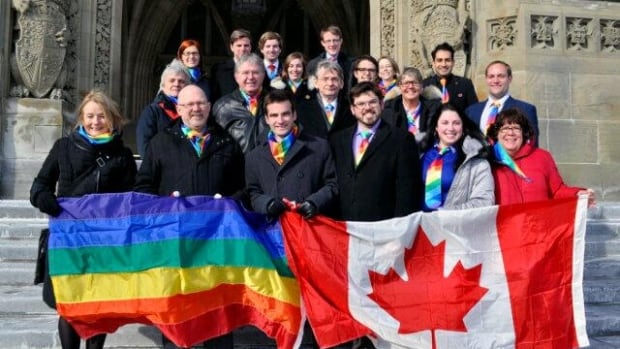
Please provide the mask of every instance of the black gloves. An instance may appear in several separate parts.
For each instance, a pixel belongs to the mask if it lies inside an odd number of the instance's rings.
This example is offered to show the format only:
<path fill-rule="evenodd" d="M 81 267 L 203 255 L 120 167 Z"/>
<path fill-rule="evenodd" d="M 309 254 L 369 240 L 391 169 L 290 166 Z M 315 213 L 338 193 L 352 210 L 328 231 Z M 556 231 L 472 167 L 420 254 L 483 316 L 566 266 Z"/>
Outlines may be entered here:
<path fill-rule="evenodd" d="M 272 199 L 267 206 L 267 213 L 268 215 L 276 217 L 283 213 L 286 209 L 287 208 L 285 204 L 280 200 L 276 199 Z"/>
<path fill-rule="evenodd" d="M 54 217 L 56 217 L 61 213 L 62 209 L 58 203 L 55 196 L 52 193 L 44 191 L 46 192 L 40 192 L 37 196 L 36 201 L 36 205 L 40 211 Z"/>
<path fill-rule="evenodd" d="M 299 205 L 296 210 L 298 213 L 302 215 L 305 219 L 309 219 L 316 215 L 318 212 L 318 210 L 315 204 L 309 201 L 305 201 Z"/>

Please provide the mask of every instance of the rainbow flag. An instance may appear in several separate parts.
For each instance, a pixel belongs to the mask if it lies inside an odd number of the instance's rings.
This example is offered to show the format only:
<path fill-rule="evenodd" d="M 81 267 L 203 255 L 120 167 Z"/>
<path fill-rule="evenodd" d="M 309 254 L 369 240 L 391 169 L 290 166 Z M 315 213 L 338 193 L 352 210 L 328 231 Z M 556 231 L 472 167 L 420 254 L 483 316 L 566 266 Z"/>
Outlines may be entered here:
<path fill-rule="evenodd" d="M 175 198 L 133 193 L 99 194 L 59 200 L 63 210 L 59 217 L 50 219 L 49 270 L 53 285 L 59 314 L 68 319 L 83 339 L 101 333 L 111 333 L 124 324 L 141 323 L 156 326 L 177 345 L 186 347 L 229 332 L 240 326 L 253 325 L 275 339 L 279 348 L 294 348 L 301 340 L 300 290 L 287 262 L 280 223 L 268 221 L 265 216 L 246 211 L 233 200 L 199 196 Z"/>

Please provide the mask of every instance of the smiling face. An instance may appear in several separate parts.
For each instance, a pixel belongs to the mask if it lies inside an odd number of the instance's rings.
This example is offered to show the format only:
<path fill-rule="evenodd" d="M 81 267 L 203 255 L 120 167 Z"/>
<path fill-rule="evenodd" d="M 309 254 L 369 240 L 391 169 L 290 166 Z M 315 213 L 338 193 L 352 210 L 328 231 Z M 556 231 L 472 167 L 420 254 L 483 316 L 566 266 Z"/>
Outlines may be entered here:
<path fill-rule="evenodd" d="M 339 76 L 337 72 L 334 70 L 320 68 L 317 72 L 316 87 L 322 97 L 326 99 L 331 100 L 337 98 L 340 91 L 344 85 L 342 80 Z"/>
<path fill-rule="evenodd" d="M 290 101 L 283 101 L 281 102 L 277 102 L 271 103 L 266 106 L 266 113 L 265 118 L 266 122 L 278 140 L 280 140 L 288 135 L 291 131 L 294 125 L 294 123 L 297 117 L 295 112 L 293 112 Z"/>
<path fill-rule="evenodd" d="M 232 52 L 235 60 L 238 60 L 241 56 L 249 54 L 251 51 L 251 43 L 250 39 L 246 37 L 242 37 L 233 42 L 230 46 L 230 49 Z"/>
<path fill-rule="evenodd" d="M 376 80 L 377 74 L 377 68 L 373 62 L 368 60 L 361 60 L 358 64 L 354 69 L 354 75 L 358 82 L 366 82 L 364 81 L 373 82 Z"/>
<path fill-rule="evenodd" d="M 189 68 L 193 68 L 198 66 L 200 62 L 200 54 L 198 48 L 195 46 L 188 46 L 183 52 L 181 56 L 183 64 L 187 67 Z"/>
<path fill-rule="evenodd" d="M 176 97 L 181 89 L 187 85 L 186 75 L 179 73 L 170 73 L 165 77 L 164 82 L 162 88 L 163 93 L 167 95 L 167 96 L 171 96 Z"/>
<path fill-rule="evenodd" d="M 90 101 L 84 105 L 80 119 L 82 125 L 87 134 L 93 137 L 99 136 L 103 134 L 112 132 L 111 126 L 112 122 L 106 114 L 102 106 L 94 101 Z"/>
<path fill-rule="evenodd" d="M 516 123 L 508 123 L 510 124 L 505 124 L 499 129 L 498 134 L 498 141 L 505 149 L 509 155 L 514 156 L 519 150 L 522 146 L 524 141 L 523 137 L 523 133 L 522 129 L 520 125 Z"/>
<path fill-rule="evenodd" d="M 265 73 L 263 65 L 258 65 L 250 61 L 246 61 L 240 65 L 235 73 L 235 79 L 240 89 L 244 91 L 250 95 L 254 95 L 259 92 L 262 86 Z"/>
<path fill-rule="evenodd" d="M 208 118 L 210 110 L 210 104 L 201 88 L 200 88 L 195 85 L 190 85 L 180 91 L 178 98 L 177 111 L 180 115 L 184 124 L 190 128 L 197 131 L 201 131 L 205 128 Z"/>
<path fill-rule="evenodd" d="M 303 64 L 302 60 L 297 58 L 298 59 L 293 59 L 286 68 L 289 79 L 293 81 L 297 81 L 301 79 L 302 79 L 304 70 Z"/>
<path fill-rule="evenodd" d="M 358 121 L 358 127 L 365 129 L 369 129 L 373 127 L 379 119 L 383 108 L 382 100 L 373 92 L 365 92 L 354 98 L 353 103 L 351 106 L 351 111 Z"/>
<path fill-rule="evenodd" d="M 410 102 L 418 100 L 420 96 L 422 90 L 422 86 L 421 81 L 418 81 L 414 76 L 410 75 L 402 75 L 399 85 L 403 99 Z"/>
<path fill-rule="evenodd" d="M 489 66 L 486 71 L 486 81 L 489 91 L 489 95 L 496 99 L 500 99 L 508 93 L 509 87 L 513 77 L 509 74 L 508 69 L 505 65 L 500 63 L 496 63 Z"/>
<path fill-rule="evenodd" d="M 271 62 L 275 62 L 278 58 L 281 52 L 280 42 L 276 39 L 269 39 L 271 40 L 266 40 L 261 51 L 262 54 L 265 59 Z"/>
<path fill-rule="evenodd" d="M 451 52 L 446 50 L 439 50 L 435 52 L 435 57 L 432 63 L 433 68 L 436 74 L 440 77 L 447 77 L 452 71 L 454 64 L 453 58 Z"/>
<path fill-rule="evenodd" d="M 342 42 L 342 38 L 328 31 L 329 32 L 324 32 L 321 40 L 321 44 L 324 48 L 325 52 L 331 56 L 337 56 L 341 49 Z"/>
<path fill-rule="evenodd" d="M 379 66 L 378 77 L 384 81 L 388 82 L 394 79 L 395 77 L 395 73 L 394 68 L 389 60 L 385 58 L 383 58 L 378 61 Z"/>
<path fill-rule="evenodd" d="M 454 145 L 457 141 L 458 142 L 463 135 L 463 123 L 457 112 L 452 110 L 444 110 L 439 117 L 436 128 L 437 135 L 439 139 L 439 143 L 441 148 Z"/>

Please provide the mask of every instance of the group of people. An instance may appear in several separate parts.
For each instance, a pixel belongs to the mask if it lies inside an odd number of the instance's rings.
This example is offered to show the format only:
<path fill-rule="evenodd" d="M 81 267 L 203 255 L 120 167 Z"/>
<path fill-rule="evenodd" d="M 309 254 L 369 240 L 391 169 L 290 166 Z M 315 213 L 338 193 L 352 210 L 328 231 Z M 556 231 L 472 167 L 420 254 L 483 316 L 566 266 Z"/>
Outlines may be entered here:
<path fill-rule="evenodd" d="M 432 51 L 434 75 L 424 80 L 418 69 L 409 67 L 400 72 L 397 63 L 390 56 L 377 59 L 365 54 L 352 61 L 341 51 L 342 35 L 338 27 L 330 26 L 321 31 L 321 43 L 326 51 L 306 64 L 303 53 L 293 52 L 280 63 L 281 37 L 272 31 L 262 35 L 258 44 L 263 57 L 251 52 L 250 32 L 235 29 L 229 44 L 234 57 L 229 61 L 215 65 L 208 81 L 201 69 L 200 43 L 193 40 L 182 41 L 176 59 L 163 70 L 158 94 L 137 121 L 137 148 L 143 162 L 138 170 L 129 149 L 120 141 L 123 120 L 115 102 L 100 91 L 91 91 L 80 105 L 77 125 L 72 134 L 56 142 L 32 185 L 30 201 L 42 211 L 56 217 L 61 210 L 56 198 L 98 193 L 136 191 L 164 196 L 219 195 L 235 198 L 247 207 L 273 219 L 290 209 L 309 219 L 320 213 L 340 220 L 373 221 L 403 216 L 417 211 L 454 210 L 535 201 L 586 194 L 594 205 L 593 191 L 565 185 L 550 154 L 538 146 L 538 124 L 535 106 L 512 98 L 508 91 L 512 76 L 510 65 L 501 61 L 490 62 L 485 72 L 490 98 L 479 103 L 471 80 L 452 74 L 454 50 L 445 42 Z M 58 319 L 62 348 L 79 348 L 80 339 L 67 321 Z M 231 333 L 205 342 L 207 348 L 233 348 Z M 49 278 L 44 284 L 45 301 L 51 306 L 55 306 Z M 87 340 L 87 348 L 103 348 L 104 334 Z M 438 93 L 425 93 L 424 86 L 433 86 Z M 176 347 L 164 337 L 165 348 Z M 355 343 L 345 343 L 337 348 L 351 348 Z"/>

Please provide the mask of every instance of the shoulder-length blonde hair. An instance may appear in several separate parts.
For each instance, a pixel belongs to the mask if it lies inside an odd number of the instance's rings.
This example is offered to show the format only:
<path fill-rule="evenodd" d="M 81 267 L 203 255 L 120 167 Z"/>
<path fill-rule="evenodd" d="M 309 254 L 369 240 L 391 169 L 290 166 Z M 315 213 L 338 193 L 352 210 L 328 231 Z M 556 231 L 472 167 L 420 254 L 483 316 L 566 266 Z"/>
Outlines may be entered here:
<path fill-rule="evenodd" d="M 103 91 L 95 89 L 88 92 L 84 97 L 78 109 L 78 114 L 76 128 L 83 124 L 84 109 L 87 103 L 93 102 L 101 106 L 104 112 L 105 118 L 111 131 L 121 132 L 126 120 L 121 114 L 117 103 L 106 94 Z"/>

